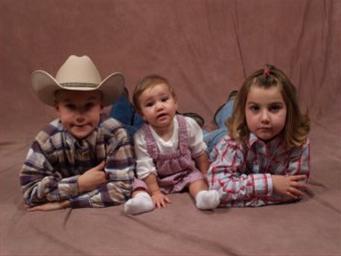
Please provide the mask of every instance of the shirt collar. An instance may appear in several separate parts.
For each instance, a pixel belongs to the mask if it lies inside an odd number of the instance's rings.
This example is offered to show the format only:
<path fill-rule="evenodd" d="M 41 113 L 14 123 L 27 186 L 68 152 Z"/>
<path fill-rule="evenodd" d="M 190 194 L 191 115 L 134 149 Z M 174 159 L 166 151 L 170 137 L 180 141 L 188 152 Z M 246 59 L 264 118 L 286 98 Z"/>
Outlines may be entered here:
<path fill-rule="evenodd" d="M 283 140 L 283 135 L 277 136 L 275 138 L 268 142 L 267 143 L 257 137 L 254 133 L 251 133 L 249 134 L 248 147 L 251 148 L 255 145 L 259 145 L 260 146 L 265 147 L 265 146 L 269 148 L 278 147 L 281 143 Z"/>

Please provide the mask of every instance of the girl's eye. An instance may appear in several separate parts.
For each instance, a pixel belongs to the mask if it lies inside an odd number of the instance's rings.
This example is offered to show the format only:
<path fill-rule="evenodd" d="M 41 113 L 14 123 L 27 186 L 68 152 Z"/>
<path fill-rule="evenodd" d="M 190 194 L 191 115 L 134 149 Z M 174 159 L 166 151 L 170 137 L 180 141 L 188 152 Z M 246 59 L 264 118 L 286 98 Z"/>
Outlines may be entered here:
<path fill-rule="evenodd" d="M 280 104 L 274 104 L 269 106 L 269 111 L 274 113 L 280 111 L 278 110 L 282 109 L 282 105 Z"/>
<path fill-rule="evenodd" d="M 251 105 L 250 107 L 249 105 L 249 110 L 251 110 L 253 112 L 258 112 L 260 108 L 258 107 L 260 106 L 255 105 Z"/>

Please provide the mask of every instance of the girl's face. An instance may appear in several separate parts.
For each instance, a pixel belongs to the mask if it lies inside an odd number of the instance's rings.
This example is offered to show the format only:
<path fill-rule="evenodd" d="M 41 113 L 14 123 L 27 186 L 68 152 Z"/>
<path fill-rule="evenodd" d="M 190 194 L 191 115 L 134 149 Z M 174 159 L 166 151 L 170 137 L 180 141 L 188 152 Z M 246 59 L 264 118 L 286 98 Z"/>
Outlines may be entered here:
<path fill-rule="evenodd" d="M 100 120 L 100 116 L 102 109 L 101 96 L 100 92 L 96 91 L 83 91 L 79 92 L 75 91 L 59 91 L 56 96 L 56 109 L 59 115 L 59 117 L 65 129 L 77 139 L 82 139 L 86 137 L 91 134 L 93 130 L 97 128 Z"/>
<path fill-rule="evenodd" d="M 272 139 L 280 133 L 283 129 L 286 123 L 287 107 L 282 96 L 279 86 L 273 86 L 269 88 L 264 88 L 257 85 L 252 85 L 248 94 L 245 107 L 246 120 L 249 131 L 253 133 L 260 139 L 264 141 L 268 141 Z"/>
<path fill-rule="evenodd" d="M 162 83 L 147 89 L 140 95 L 139 100 L 139 104 L 141 113 L 144 120 L 148 122 L 156 131 L 159 129 L 170 127 L 177 110 L 177 104 L 176 100 L 171 93 L 167 85 Z"/>

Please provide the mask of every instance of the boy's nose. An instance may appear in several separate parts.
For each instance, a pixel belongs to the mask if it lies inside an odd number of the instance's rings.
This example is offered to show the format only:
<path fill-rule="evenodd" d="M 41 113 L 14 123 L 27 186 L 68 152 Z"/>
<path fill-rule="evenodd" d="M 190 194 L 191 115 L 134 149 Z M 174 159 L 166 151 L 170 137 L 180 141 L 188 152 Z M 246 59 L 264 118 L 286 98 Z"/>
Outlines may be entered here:
<path fill-rule="evenodd" d="M 77 115 L 76 120 L 77 123 L 81 123 L 84 122 L 85 118 L 81 115 Z"/>

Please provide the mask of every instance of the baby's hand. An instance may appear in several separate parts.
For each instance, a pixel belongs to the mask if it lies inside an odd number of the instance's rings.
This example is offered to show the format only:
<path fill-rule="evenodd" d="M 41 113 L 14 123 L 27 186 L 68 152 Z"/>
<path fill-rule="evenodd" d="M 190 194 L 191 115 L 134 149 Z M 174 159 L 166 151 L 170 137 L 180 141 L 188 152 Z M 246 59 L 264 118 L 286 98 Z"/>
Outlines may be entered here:
<path fill-rule="evenodd" d="M 283 176 L 279 175 L 272 175 L 272 179 L 274 192 L 281 195 L 288 196 L 293 199 L 298 199 L 304 196 L 304 192 L 307 188 L 307 186 L 304 181 L 308 178 L 304 175 Z"/>
<path fill-rule="evenodd" d="M 97 188 L 100 185 L 106 182 L 106 176 L 104 171 L 105 163 L 103 160 L 100 164 L 90 169 L 81 175 L 79 176 L 78 180 L 79 192 L 81 193 L 93 190 Z"/>
<path fill-rule="evenodd" d="M 152 199 L 154 203 L 157 208 L 166 207 L 166 204 L 171 202 L 169 198 L 161 192 L 159 190 L 158 192 L 154 192 L 152 195 Z"/>

